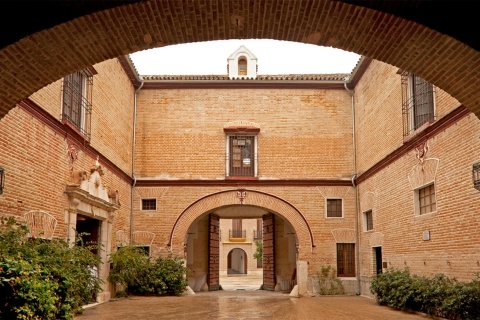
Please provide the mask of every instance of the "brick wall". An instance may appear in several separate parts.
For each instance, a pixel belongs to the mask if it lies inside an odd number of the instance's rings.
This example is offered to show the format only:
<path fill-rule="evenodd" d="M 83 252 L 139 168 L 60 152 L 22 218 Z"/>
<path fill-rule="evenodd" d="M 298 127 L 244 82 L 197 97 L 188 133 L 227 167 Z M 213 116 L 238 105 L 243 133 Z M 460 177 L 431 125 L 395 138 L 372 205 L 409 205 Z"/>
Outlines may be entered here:
<path fill-rule="evenodd" d="M 244 120 L 257 124 L 260 129 L 258 136 L 259 179 L 297 179 L 301 178 L 316 179 L 350 179 L 352 175 L 352 134 L 350 97 L 345 90 L 275 90 L 255 89 L 251 90 L 239 89 L 201 90 L 189 89 L 187 90 L 141 90 L 138 96 L 138 116 L 136 159 L 137 176 L 143 178 L 176 179 L 223 179 L 225 175 L 225 151 L 226 153 L 224 126 L 230 122 Z"/>
<path fill-rule="evenodd" d="M 417 162 L 414 152 L 408 153 L 401 159 L 359 186 L 359 196 L 363 196 L 368 192 L 373 192 L 375 196 L 373 208 L 374 216 L 374 230 L 360 233 L 362 276 L 371 276 L 374 271 L 372 267 L 372 246 L 382 245 L 383 261 L 388 262 L 388 267 L 400 268 L 409 267 L 412 272 L 429 276 L 438 273 L 464 280 L 470 280 L 475 272 L 479 272 L 480 268 L 477 262 L 480 258 L 478 243 L 474 235 L 480 224 L 480 218 L 476 209 L 480 204 L 479 192 L 473 188 L 471 176 L 471 164 L 478 160 L 480 145 L 478 138 L 480 123 L 473 114 L 434 138 L 428 141 L 430 147 L 428 153 L 429 158 L 438 159 L 438 167 L 434 181 L 436 193 L 437 205 L 436 212 L 420 216 L 415 214 L 414 205 L 414 191 L 410 185 L 408 175 Z M 383 236 L 383 243 L 371 243 L 371 237 L 380 232 Z M 430 231 L 430 240 L 424 241 L 422 235 L 425 230 Z M 465 142 L 460 142 L 459 136 L 463 136 Z M 359 216 L 363 210 L 369 208 L 361 208 Z"/>
<path fill-rule="evenodd" d="M 192 179 L 225 180 L 225 139 L 224 126 L 235 121 L 246 121 L 259 125 L 259 180 L 306 179 L 340 179 L 349 182 L 353 174 L 353 150 L 350 95 L 344 90 L 189 89 L 143 90 L 139 93 L 136 159 L 138 177 L 168 181 Z M 476 210 L 479 205 L 478 191 L 473 188 L 471 178 L 471 164 L 478 161 L 480 122 L 473 113 L 427 138 L 429 148 L 427 156 L 438 162 L 434 177 L 437 199 L 437 213 L 417 217 L 413 207 L 413 190 L 408 178 L 418 161 L 412 148 L 358 186 L 358 218 L 363 229 L 362 212 L 367 209 L 373 209 L 374 231 L 360 231 L 360 269 L 366 288 L 373 271 L 373 246 L 382 246 L 383 260 L 391 267 L 409 266 L 413 272 L 423 274 L 442 272 L 460 279 L 469 279 L 471 273 L 479 270 L 478 242 L 475 237 L 480 222 Z M 41 209 L 53 214 L 60 221 L 55 236 L 64 236 L 66 228 L 64 212 L 68 205 L 64 190 L 70 179 L 66 148 L 71 141 L 22 108 L 17 107 L 0 120 L 1 165 L 7 172 L 5 193 L 0 197 L 0 213 L 19 216 L 28 210 Z M 274 186 L 254 186 L 247 190 L 246 205 L 260 206 L 281 216 L 294 227 L 299 246 L 299 259 L 309 262 L 309 274 L 315 274 L 324 264 L 336 265 L 335 235 L 350 239 L 355 229 L 355 199 L 353 187 L 320 185 L 306 186 L 278 185 Z M 171 253 L 183 254 L 183 244 L 189 225 L 221 205 L 239 205 L 235 186 L 159 186 L 135 187 L 134 206 L 134 231 L 150 231 L 156 234 L 152 249 L 152 256 Z M 357 164 L 360 175 L 402 146 L 400 80 L 394 67 L 374 61 L 355 89 Z M 91 146 L 128 175 L 131 169 L 131 156 L 133 112 L 133 88 L 115 60 L 95 66 L 99 74 L 95 76 Z M 103 185 L 119 190 L 121 206 L 115 217 L 113 231 L 130 232 L 130 182 L 104 166 Z M 60 112 L 59 83 L 54 83 L 32 96 L 33 100 L 55 118 Z M 442 119 L 458 106 L 458 101 L 437 89 L 437 115 Z M 74 170 L 89 170 L 94 164 L 96 156 L 77 143 L 78 159 L 74 164 Z M 326 198 L 344 198 L 344 217 L 332 219 L 325 216 Z M 140 211 L 141 198 L 157 198 L 157 211 Z M 422 232 L 430 230 L 431 240 L 422 241 Z M 228 201 L 216 194 L 230 194 Z M 169 245 L 172 229 L 174 241 Z"/>
<path fill-rule="evenodd" d="M 56 237 L 66 238 L 68 199 L 64 193 L 66 185 L 73 182 L 70 175 L 70 163 L 67 154 L 67 148 L 74 145 L 78 158 L 73 164 L 73 171 L 86 171 L 89 176 L 97 155 L 105 157 L 127 173 L 131 173 L 131 158 L 133 118 L 133 88 L 117 60 L 110 60 L 95 66 L 99 73 L 94 78 L 92 134 L 91 144 L 99 153 L 94 154 L 79 141 L 58 131 L 58 125 L 55 129 L 23 108 L 17 107 L 0 120 L 0 138 L 1 154 L 0 165 L 6 170 L 6 182 L 4 194 L 0 198 L 0 215 L 14 215 L 20 217 L 26 212 L 32 210 L 43 210 L 53 215 L 58 221 L 55 233 Z M 120 208 L 117 212 L 114 222 L 114 230 L 121 229 L 129 232 L 131 190 L 129 181 L 110 170 L 100 160 L 104 172 L 102 183 L 104 187 L 119 191 Z M 57 81 L 32 95 L 30 99 L 51 115 L 51 121 L 59 123 L 61 111 L 61 81 Z"/>

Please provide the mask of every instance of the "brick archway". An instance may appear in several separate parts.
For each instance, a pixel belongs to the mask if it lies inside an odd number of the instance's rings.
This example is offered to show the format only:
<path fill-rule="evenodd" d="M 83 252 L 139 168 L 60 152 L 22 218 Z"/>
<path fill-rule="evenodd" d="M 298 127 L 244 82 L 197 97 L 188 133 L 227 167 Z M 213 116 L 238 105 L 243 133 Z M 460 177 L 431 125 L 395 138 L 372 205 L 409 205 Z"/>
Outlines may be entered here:
<path fill-rule="evenodd" d="M 480 116 L 480 95 L 477 89 L 480 85 L 480 52 L 456 39 L 412 21 L 357 5 L 335 0 L 301 1 L 283 1 L 271 0 L 233 1 L 213 0 L 208 2 L 144 0 L 87 14 L 46 29 L 41 30 L 0 49 L 0 119 L 20 101 L 36 91 L 68 74 L 99 62 L 145 49 L 175 44 L 226 39 L 278 39 L 334 47 L 370 57 L 418 74 L 452 95 L 478 116 Z"/>
<path fill-rule="evenodd" d="M 220 207 L 240 204 L 239 198 L 236 190 L 228 190 L 209 195 L 202 198 L 193 203 L 180 214 L 172 227 L 170 234 L 169 241 L 170 250 L 178 254 L 182 252 L 186 233 L 191 224 L 198 218 L 206 213 L 211 212 Z M 313 249 L 315 245 L 312 231 L 307 221 L 300 211 L 286 201 L 280 198 L 270 194 L 258 191 L 245 189 L 246 195 L 243 200 L 243 205 L 255 206 L 264 208 L 281 216 L 291 224 L 296 233 L 299 244 L 299 249 L 307 250 L 307 248 Z"/>

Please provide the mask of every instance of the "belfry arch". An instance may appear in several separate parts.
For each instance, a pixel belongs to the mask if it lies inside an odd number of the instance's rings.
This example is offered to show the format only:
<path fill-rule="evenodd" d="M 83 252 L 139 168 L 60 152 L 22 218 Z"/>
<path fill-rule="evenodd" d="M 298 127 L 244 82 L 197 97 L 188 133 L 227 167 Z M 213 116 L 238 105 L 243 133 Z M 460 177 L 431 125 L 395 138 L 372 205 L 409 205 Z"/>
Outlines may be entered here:
<path fill-rule="evenodd" d="M 71 73 L 109 59 L 141 50 L 183 43 L 230 39 L 274 39 L 329 46 L 353 52 L 382 61 L 417 74 L 452 95 L 478 116 L 480 116 L 480 96 L 477 89 L 480 85 L 480 80 L 477 76 L 480 72 L 480 52 L 455 38 L 402 17 L 402 9 L 398 9 L 398 15 L 389 14 L 346 2 L 332 0 L 280 2 L 274 0 L 234 1 L 215 0 L 207 5 L 190 1 L 173 1 L 147 0 L 143 1 L 120 2 L 116 7 L 88 2 L 88 6 L 99 6 L 60 18 L 54 26 L 39 23 L 35 32 L 6 44 L 0 51 L 2 70 L 0 77 L 0 117 L 2 117 L 19 102 L 43 87 Z M 42 11 L 34 13 L 42 16 Z M 31 4 L 19 4 L 27 7 Z"/>
<path fill-rule="evenodd" d="M 242 189 L 242 192 L 246 192 L 241 204 L 238 195 L 239 190 L 229 190 L 216 193 L 206 196 L 193 203 L 180 214 L 172 227 L 169 239 L 170 250 L 174 253 L 183 255 L 183 250 L 187 231 L 191 224 L 201 216 L 213 211 L 218 208 L 227 206 L 236 205 L 255 206 L 264 208 L 281 216 L 290 223 L 296 233 L 298 242 L 299 258 L 301 261 L 303 255 L 310 254 L 315 245 L 312 231 L 307 221 L 300 211 L 286 201 L 280 198 L 270 194 L 254 190 Z"/>

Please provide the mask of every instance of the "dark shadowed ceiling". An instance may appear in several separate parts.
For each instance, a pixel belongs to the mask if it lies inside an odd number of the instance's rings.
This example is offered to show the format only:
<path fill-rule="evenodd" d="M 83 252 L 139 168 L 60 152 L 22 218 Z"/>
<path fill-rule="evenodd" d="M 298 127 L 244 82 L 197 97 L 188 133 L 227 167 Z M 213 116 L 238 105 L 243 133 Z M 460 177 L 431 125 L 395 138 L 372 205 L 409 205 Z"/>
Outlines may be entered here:
<path fill-rule="evenodd" d="M 478 2 L 462 0 L 451 1 L 431 0 L 392 0 L 388 1 L 370 0 L 336 0 L 338 1 L 363 6 L 414 21 L 457 39 L 480 51 L 480 29 L 478 25 Z M 8 0 L 0 2 L 2 17 L 0 21 L 0 48 L 7 46 L 26 36 L 41 30 L 46 29 L 81 16 L 90 14 L 94 12 L 126 4 L 131 4 L 148 0 L 51 0 L 47 1 L 41 0 Z M 316 0 L 301 0 L 307 2 Z M 167 2 L 176 0 L 164 0 Z"/>

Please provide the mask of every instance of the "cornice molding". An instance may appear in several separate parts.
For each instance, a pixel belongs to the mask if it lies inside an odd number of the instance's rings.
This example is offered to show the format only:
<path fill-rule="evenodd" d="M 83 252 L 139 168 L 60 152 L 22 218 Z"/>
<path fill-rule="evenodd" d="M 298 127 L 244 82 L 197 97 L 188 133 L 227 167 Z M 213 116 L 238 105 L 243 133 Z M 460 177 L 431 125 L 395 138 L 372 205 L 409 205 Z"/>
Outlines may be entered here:
<path fill-rule="evenodd" d="M 288 80 L 274 80 L 270 81 L 260 80 L 164 80 L 160 81 L 150 80 L 145 80 L 142 89 L 148 90 L 149 89 L 319 89 L 340 90 L 344 90 L 344 81 L 333 81 L 329 82 L 323 81 L 310 81 Z"/>
<path fill-rule="evenodd" d="M 136 186 L 141 187 L 159 187 L 182 186 L 211 187 L 258 187 L 272 186 L 299 187 L 335 186 L 352 186 L 351 180 L 339 180 L 317 179 L 294 179 L 262 180 L 257 179 L 251 180 L 229 178 L 224 180 L 166 180 L 144 179 L 137 179 Z"/>

